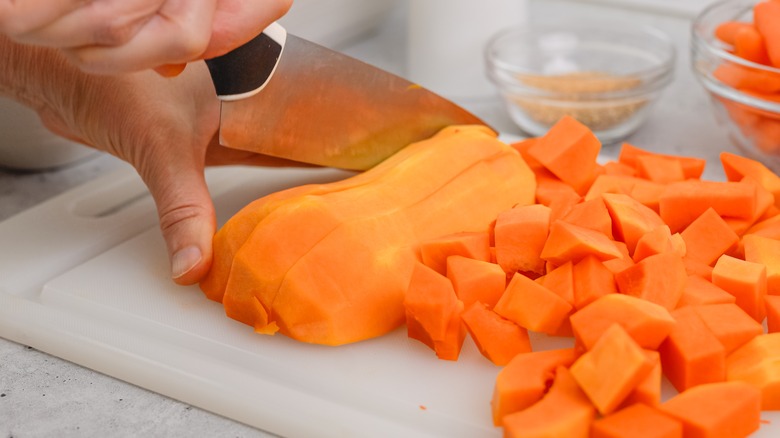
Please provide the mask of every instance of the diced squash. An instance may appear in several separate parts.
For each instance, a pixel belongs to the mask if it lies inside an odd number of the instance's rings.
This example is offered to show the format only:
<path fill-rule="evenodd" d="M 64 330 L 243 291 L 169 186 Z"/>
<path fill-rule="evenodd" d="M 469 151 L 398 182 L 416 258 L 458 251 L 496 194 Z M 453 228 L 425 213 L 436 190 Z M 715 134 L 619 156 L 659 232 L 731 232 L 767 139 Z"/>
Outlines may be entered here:
<path fill-rule="evenodd" d="M 527 330 L 510 321 L 503 318 L 490 309 L 483 303 L 475 302 L 463 312 L 462 319 L 468 331 L 482 355 L 498 366 L 505 366 L 514 356 L 531 351 L 531 346 Z"/>
<path fill-rule="evenodd" d="M 609 239 L 613 239 L 612 228 L 612 220 L 602 197 L 597 198 L 585 201 L 572 206 L 569 210 L 561 219 L 562 220 L 580 226 L 598 231 L 606 235 Z"/>
<path fill-rule="evenodd" d="M 463 310 L 463 304 L 457 297 L 451 283 L 447 278 L 431 268 L 421 263 L 417 263 L 414 268 L 404 301 L 408 336 L 423 343 L 433 350 L 440 359 L 449 360 L 457 360 L 460 353 L 466 332 L 461 321 L 461 314 Z"/>
<path fill-rule="evenodd" d="M 542 277 L 540 277 L 542 285 L 554 292 L 573 306 L 575 302 L 574 289 L 574 276 L 573 263 L 569 261 L 555 268 Z"/>
<path fill-rule="evenodd" d="M 683 262 L 685 266 L 686 272 L 691 276 L 697 276 L 711 282 L 713 266 L 688 258 L 683 257 Z"/>
<path fill-rule="evenodd" d="M 596 160 L 601 148 L 601 144 L 597 137 L 585 126 L 570 116 L 564 116 L 554 125 L 528 149 L 528 154 L 563 181 L 570 185 L 580 194 L 584 194 L 588 187 L 595 177 Z"/>
<path fill-rule="evenodd" d="M 624 242 L 615 241 L 615 244 L 618 248 L 622 255 L 621 257 L 602 261 L 602 264 L 614 274 L 615 274 L 635 264 L 630 255 L 627 246 Z"/>
<path fill-rule="evenodd" d="M 495 312 L 523 327 L 533 331 L 551 334 L 555 333 L 565 321 L 572 309 L 571 305 L 557 294 L 520 273 L 516 273 L 511 279 L 507 288 L 494 308 Z"/>
<path fill-rule="evenodd" d="M 742 240 L 743 244 L 744 259 L 749 262 L 765 265 L 766 271 L 767 295 L 780 295 L 780 240 L 768 238 L 757 234 L 749 234 L 744 236 Z"/>
<path fill-rule="evenodd" d="M 735 304 L 731 303 L 729 304 L 716 304 L 693 306 L 693 308 L 708 328 L 723 345 L 727 355 L 735 350 L 755 337 L 763 333 L 763 327 Z"/>
<path fill-rule="evenodd" d="M 687 280 L 687 273 L 681 256 L 673 251 L 650 256 L 630 267 L 616 274 L 615 278 L 619 292 L 644 299 L 658 304 L 670 310 L 676 307 L 683 293 Z"/>
<path fill-rule="evenodd" d="M 498 426 L 502 424 L 502 418 L 508 414 L 526 409 L 540 400 L 548 389 L 555 376 L 555 370 L 559 367 L 567 367 L 573 363 L 577 356 L 574 348 L 530 352 L 518 354 L 503 368 L 498 373 L 491 403 L 494 424 Z"/>
<path fill-rule="evenodd" d="M 638 176 L 645 178 L 652 181 L 664 184 L 686 180 L 685 172 L 679 160 L 667 157 L 660 156 L 652 154 L 647 154 L 636 157 L 636 167 L 638 172 Z"/>
<path fill-rule="evenodd" d="M 447 274 L 447 258 L 454 255 L 458 255 L 477 260 L 490 261 L 490 238 L 487 231 L 471 231 L 469 232 L 460 232 L 427 240 L 420 243 L 420 255 L 422 262 L 441 274 Z"/>
<path fill-rule="evenodd" d="M 778 23 L 780 23 L 780 5 L 772 1 L 763 1 L 758 3 L 753 7 L 754 21 L 755 25 L 758 31 L 764 38 L 768 57 L 771 63 L 775 67 L 780 67 L 780 29 L 778 29 Z"/>
<path fill-rule="evenodd" d="M 706 265 L 711 265 L 724 253 L 735 246 L 739 241 L 739 237 L 717 213 L 710 207 L 685 228 L 680 234 L 685 243 L 686 251 L 685 257 L 692 260 L 702 263 Z"/>
<path fill-rule="evenodd" d="M 775 73 L 756 69 L 730 62 L 726 62 L 720 64 L 713 72 L 713 76 L 720 81 L 729 85 L 747 92 L 753 92 L 763 94 L 771 94 L 780 92 L 780 81 Z M 741 127 L 749 127 L 756 124 L 761 121 L 761 116 L 751 109 L 749 110 L 742 106 L 736 106 L 732 100 L 722 100 L 729 110 L 732 117 L 737 117 L 738 122 Z"/>
<path fill-rule="evenodd" d="M 645 350 L 645 354 L 649 357 L 654 366 L 648 374 L 626 398 L 621 406 L 621 409 L 636 403 L 641 403 L 650 406 L 658 406 L 661 402 L 661 395 L 662 381 L 663 377 L 661 360 L 658 351 L 652 350 Z"/>
<path fill-rule="evenodd" d="M 570 318 L 574 335 L 578 342 L 587 349 L 592 349 L 605 332 L 614 324 L 619 324 L 642 348 L 657 349 L 675 326 L 675 321 L 668 310 L 662 306 L 640 298 L 622 294 L 610 294 L 602 297 L 574 313 Z"/>
<path fill-rule="evenodd" d="M 465 307 L 469 307 L 475 302 L 480 302 L 485 304 L 490 308 L 494 307 L 506 288 L 506 273 L 496 264 L 486 261 L 474 259 L 458 255 L 454 255 L 447 258 L 446 274 L 452 283 L 457 297 L 463 302 Z"/>
<path fill-rule="evenodd" d="M 717 25 L 714 33 L 717 38 L 723 42 L 729 45 L 734 45 L 736 38 L 736 34 L 742 29 L 746 27 L 751 27 L 753 24 L 740 21 L 726 21 Z"/>
<path fill-rule="evenodd" d="M 765 360 L 775 360 L 780 359 L 780 334 L 776 333 L 759 335 L 730 354 L 727 358 L 727 366 L 729 373 L 742 372 L 752 367 Z"/>
<path fill-rule="evenodd" d="M 606 162 L 603 166 L 605 175 L 622 176 L 628 176 L 633 177 L 637 176 L 637 172 L 636 168 L 620 162 L 611 160 Z"/>
<path fill-rule="evenodd" d="M 678 304 L 679 307 L 690 305 L 718 304 L 725 303 L 736 303 L 736 298 L 732 295 L 716 286 L 710 281 L 696 275 L 689 275 L 686 281 L 685 288 Z"/>
<path fill-rule="evenodd" d="M 770 64 L 770 60 L 768 54 L 764 37 L 755 26 L 745 26 L 738 30 L 734 38 L 734 54 L 739 57 L 753 62 L 766 65 Z"/>
<path fill-rule="evenodd" d="M 551 209 L 543 204 L 536 204 L 532 205 L 521 205 L 498 214 L 494 229 L 495 249 L 497 262 L 506 273 L 523 272 L 544 273 L 545 263 L 540 256 L 549 232 Z"/>
<path fill-rule="evenodd" d="M 567 213 L 573 206 L 581 202 L 582 198 L 572 187 L 551 174 L 546 174 L 537 173 L 536 201 L 540 204 L 547 206 L 551 209 L 551 213 L 550 222 L 557 220 Z"/>
<path fill-rule="evenodd" d="M 759 236 L 775 239 L 780 239 L 780 215 L 776 215 L 764 219 L 756 223 L 747 230 L 744 234 L 744 236 L 751 235 L 761 235 Z"/>
<path fill-rule="evenodd" d="M 773 194 L 776 206 L 780 206 L 780 177 L 760 162 L 728 152 L 721 152 L 720 159 L 726 176 L 729 181 L 741 181 L 747 176 L 754 178 L 768 191 Z"/>
<path fill-rule="evenodd" d="M 725 380 L 726 374 L 726 356 L 724 346 L 709 329 L 695 310 L 689 306 L 674 310 L 672 314 L 676 322 L 672 330 L 659 348 L 664 374 L 676 389 L 681 392 L 698 385 L 706 383 L 719 382 Z"/>
<path fill-rule="evenodd" d="M 536 137 L 530 137 L 511 143 L 510 142 L 510 146 L 519 152 L 531 169 L 535 171 L 538 168 L 543 166 L 534 160 L 527 152 L 529 148 L 535 144 L 538 138 Z"/>
<path fill-rule="evenodd" d="M 595 409 L 566 367 L 558 367 L 555 373 L 555 378 L 550 389 L 539 402 L 524 410 L 506 415 L 503 419 L 504 435 L 508 438 L 532 438 L 555 437 L 588 438 L 591 424 L 595 416 Z"/>
<path fill-rule="evenodd" d="M 575 263 L 589 255 L 593 255 L 600 260 L 622 257 L 622 253 L 612 240 L 600 232 L 559 220 L 551 224 L 549 236 L 541 252 L 541 258 L 558 265 L 571 261 Z"/>
<path fill-rule="evenodd" d="M 593 421 L 590 438 L 683 438 L 682 422 L 654 408 L 642 403 L 636 403 L 607 416 Z"/>
<path fill-rule="evenodd" d="M 589 200 L 597 198 L 604 194 L 610 193 L 626 195 L 654 211 L 657 212 L 659 208 L 660 198 L 665 189 L 665 184 L 658 183 L 634 176 L 618 175 L 599 175 L 590 187 L 585 196 L 585 200 Z"/>
<path fill-rule="evenodd" d="M 661 217 L 670 228 L 672 232 L 678 232 L 684 229 L 710 207 L 721 217 L 749 218 L 755 210 L 756 193 L 754 186 L 737 182 L 729 182 L 694 180 L 685 181 L 668 184 L 660 200 L 659 212 Z"/>
<path fill-rule="evenodd" d="M 645 234 L 661 226 L 665 226 L 661 218 L 656 212 L 642 204 L 630 196 L 622 194 L 614 194 L 606 193 L 602 195 L 611 216 L 614 226 L 614 233 L 615 239 L 624 242 L 627 246 L 630 254 L 633 254 L 638 241 Z"/>
<path fill-rule="evenodd" d="M 661 405 L 660 409 L 667 414 L 681 421 L 683 425 L 683 436 L 694 438 L 721 438 L 746 437 L 759 429 L 761 422 L 760 414 L 761 406 L 760 392 L 754 386 L 741 382 L 719 382 L 697 386 L 675 396 Z"/>
<path fill-rule="evenodd" d="M 727 357 L 727 380 L 746 382 L 761 390 L 761 409 L 766 410 L 780 410 L 780 333 L 774 333 L 757 336 Z"/>
<path fill-rule="evenodd" d="M 765 303 L 767 315 L 766 321 L 767 325 L 767 333 L 775 333 L 780 332 L 780 295 L 770 295 L 765 298 Z"/>
<path fill-rule="evenodd" d="M 635 168 L 637 167 L 637 160 L 641 157 L 654 156 L 673 160 L 679 163 L 683 170 L 685 179 L 699 179 L 703 173 L 706 165 L 706 160 L 695 157 L 689 157 L 666 154 L 661 154 L 643 149 L 629 143 L 623 143 L 618 157 L 618 161 Z"/>
<path fill-rule="evenodd" d="M 574 307 L 579 310 L 603 296 L 618 293 L 614 275 L 597 257 L 591 255 L 584 258 L 578 262 L 573 267 L 573 279 Z"/>
<path fill-rule="evenodd" d="M 419 249 L 422 262 L 443 275 L 447 275 L 447 260 L 450 256 L 457 255 L 477 260 L 490 261 L 490 254 L 489 250 L 490 244 L 489 235 L 487 231 L 474 231 L 472 232 L 459 232 L 427 240 L 420 243 Z"/>
<path fill-rule="evenodd" d="M 757 321 L 762 322 L 766 315 L 764 303 L 767 289 L 766 270 L 764 265 L 738 259 L 724 254 L 717 260 L 712 273 L 712 283 L 735 296 L 737 305 Z"/>
<path fill-rule="evenodd" d="M 756 199 L 753 212 L 749 217 L 743 218 L 725 218 L 726 223 L 737 235 L 741 236 L 757 222 L 761 221 L 767 211 L 776 208 L 774 204 L 774 196 L 760 185 L 758 181 L 751 176 L 747 176 L 740 182 L 743 184 L 753 185 L 756 191 Z"/>
<path fill-rule="evenodd" d="M 685 256 L 687 249 L 684 241 L 677 232 L 673 238 L 668 226 L 662 225 L 646 233 L 642 236 L 638 240 L 632 256 L 633 262 L 638 262 L 651 255 L 669 252 L 677 252 L 680 256 Z"/>
<path fill-rule="evenodd" d="M 602 415 L 606 415 L 614 411 L 637 386 L 643 381 L 653 368 L 653 363 L 643 350 L 619 324 L 613 324 L 603 334 L 593 347 L 577 359 L 571 366 L 571 374 Z"/>

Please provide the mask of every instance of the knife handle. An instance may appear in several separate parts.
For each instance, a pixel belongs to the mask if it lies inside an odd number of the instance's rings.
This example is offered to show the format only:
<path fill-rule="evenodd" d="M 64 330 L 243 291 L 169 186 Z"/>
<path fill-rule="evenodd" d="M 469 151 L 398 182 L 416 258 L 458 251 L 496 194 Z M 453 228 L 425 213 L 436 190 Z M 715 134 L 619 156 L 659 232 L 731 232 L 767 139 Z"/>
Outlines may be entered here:
<path fill-rule="evenodd" d="M 223 55 L 205 61 L 208 67 L 217 94 L 220 100 L 226 101 L 237 100 L 249 97 L 259 92 L 268 82 L 276 69 L 282 54 L 286 40 L 287 32 L 280 24 L 274 22 L 261 33 L 245 44 Z"/>

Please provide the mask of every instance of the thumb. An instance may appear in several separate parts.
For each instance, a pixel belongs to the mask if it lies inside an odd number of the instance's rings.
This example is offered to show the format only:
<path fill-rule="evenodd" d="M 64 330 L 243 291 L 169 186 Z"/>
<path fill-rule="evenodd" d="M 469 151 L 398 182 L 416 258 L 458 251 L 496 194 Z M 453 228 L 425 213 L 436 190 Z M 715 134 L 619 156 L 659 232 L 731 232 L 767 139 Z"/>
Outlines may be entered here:
<path fill-rule="evenodd" d="M 170 263 L 172 279 L 178 284 L 186 285 L 197 283 L 210 269 L 212 258 L 212 240 L 216 227 L 214 207 L 206 184 L 202 165 L 198 166 L 178 166 L 170 171 L 150 176 L 146 182 L 157 206 L 162 234 L 166 242 Z"/>

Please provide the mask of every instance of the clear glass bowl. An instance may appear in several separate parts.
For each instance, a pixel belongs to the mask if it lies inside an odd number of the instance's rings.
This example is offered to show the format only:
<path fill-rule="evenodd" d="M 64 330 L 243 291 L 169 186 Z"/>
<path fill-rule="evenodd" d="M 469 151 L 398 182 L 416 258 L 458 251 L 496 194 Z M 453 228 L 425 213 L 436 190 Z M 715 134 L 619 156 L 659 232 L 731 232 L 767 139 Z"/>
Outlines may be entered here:
<path fill-rule="evenodd" d="M 622 26 L 618 23 L 531 25 L 502 31 L 491 39 L 486 48 L 487 75 L 497 87 L 513 120 L 523 131 L 532 136 L 541 136 L 564 115 L 570 115 L 589 127 L 606 144 L 619 142 L 639 128 L 662 91 L 672 81 L 675 58 L 675 47 L 666 35 L 654 28 L 639 26 Z"/>
<path fill-rule="evenodd" d="M 726 21 L 752 21 L 752 8 L 758 2 L 754 0 L 729 0 L 712 4 L 698 15 L 692 23 L 691 54 L 693 71 L 700 82 L 708 92 L 718 122 L 725 127 L 733 143 L 744 154 L 763 162 L 775 171 L 780 171 L 780 69 L 748 61 L 731 53 L 731 47 L 715 38 L 714 32 L 718 25 Z"/>

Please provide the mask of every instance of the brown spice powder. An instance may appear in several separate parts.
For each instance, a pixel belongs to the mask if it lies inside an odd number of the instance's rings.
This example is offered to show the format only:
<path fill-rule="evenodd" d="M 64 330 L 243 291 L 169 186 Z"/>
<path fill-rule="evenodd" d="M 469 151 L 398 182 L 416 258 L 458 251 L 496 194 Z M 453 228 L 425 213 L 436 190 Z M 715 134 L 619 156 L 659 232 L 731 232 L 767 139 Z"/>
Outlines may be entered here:
<path fill-rule="evenodd" d="M 637 97 L 621 98 L 599 97 L 598 94 L 635 89 L 641 85 L 641 80 L 637 78 L 618 76 L 602 72 L 578 72 L 569 74 L 549 76 L 517 75 L 518 80 L 530 87 L 543 91 L 553 92 L 554 96 L 528 98 L 513 96 L 512 100 L 534 121 L 541 124 L 551 126 L 566 114 L 573 117 L 595 131 L 610 129 L 626 121 L 647 103 L 647 99 Z"/>

